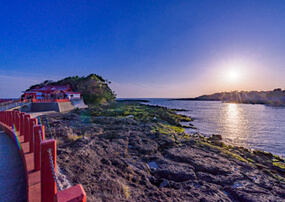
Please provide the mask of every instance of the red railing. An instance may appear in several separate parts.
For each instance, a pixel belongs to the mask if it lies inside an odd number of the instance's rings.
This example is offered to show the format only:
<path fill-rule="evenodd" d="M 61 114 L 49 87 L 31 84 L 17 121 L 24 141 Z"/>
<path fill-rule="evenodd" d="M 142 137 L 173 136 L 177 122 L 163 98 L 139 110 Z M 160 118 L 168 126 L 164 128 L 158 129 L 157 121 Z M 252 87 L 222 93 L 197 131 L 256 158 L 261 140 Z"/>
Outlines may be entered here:
<path fill-rule="evenodd" d="M 69 102 L 69 100 L 67 99 L 33 99 L 33 101 L 31 102 L 36 103 L 44 103 L 59 102 Z"/>
<path fill-rule="evenodd" d="M 14 103 L 16 102 L 23 103 L 33 102 L 34 103 L 42 103 L 59 102 L 69 102 L 69 99 L 27 99 L 23 100 L 19 99 L 0 99 L 0 106 L 1 106 Z"/>
<path fill-rule="evenodd" d="M 55 102 L 69 102 L 69 99 L 55 99 Z"/>
<path fill-rule="evenodd" d="M 13 101 L 18 101 L 18 99 L 10 99 L 6 98 L 8 99 L 0 99 L 0 103 L 12 102 Z"/>
<path fill-rule="evenodd" d="M 77 202 L 86 202 L 86 194 L 82 186 L 83 185 L 77 185 L 67 189 L 61 190 L 56 173 L 56 140 L 52 139 L 46 140 L 45 135 L 44 126 L 38 125 L 37 120 L 24 113 L 20 113 L 19 111 L 2 111 L 0 114 L 0 126 L 8 135 L 14 139 L 16 144 L 21 139 L 19 148 L 21 153 L 22 159 L 25 165 L 27 188 L 27 193 L 28 201 L 57 202 L 64 202 L 68 201 Z M 40 185 L 40 194 L 36 185 L 28 185 L 31 177 L 33 181 L 38 180 Z M 30 153 L 33 153 L 33 161 L 31 161 Z M 32 171 L 31 169 L 31 165 L 35 165 Z M 41 178 L 39 179 L 35 179 L 35 175 Z M 37 175 L 36 172 L 40 172 L 40 175 Z M 28 146 L 24 144 L 29 144 Z"/>
<path fill-rule="evenodd" d="M 0 107 L 3 106 L 11 104 L 17 102 L 19 102 L 19 99 L 0 99 Z"/>

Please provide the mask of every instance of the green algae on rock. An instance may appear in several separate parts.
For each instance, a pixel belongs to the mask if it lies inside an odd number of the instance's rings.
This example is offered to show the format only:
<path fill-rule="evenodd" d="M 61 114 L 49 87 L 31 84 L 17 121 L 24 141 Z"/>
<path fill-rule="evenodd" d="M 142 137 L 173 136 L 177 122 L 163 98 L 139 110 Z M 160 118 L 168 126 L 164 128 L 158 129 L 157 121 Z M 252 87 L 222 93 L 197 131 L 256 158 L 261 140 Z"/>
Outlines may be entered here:
<path fill-rule="evenodd" d="M 266 152 L 251 150 L 241 147 L 227 145 L 219 141 L 214 141 L 198 133 L 192 134 L 183 133 L 183 128 L 178 121 L 185 118 L 178 115 L 172 110 L 160 107 L 143 105 L 139 103 L 116 103 L 106 106 L 94 106 L 88 109 L 78 109 L 65 114 L 51 114 L 47 116 L 50 127 L 54 137 L 61 140 L 58 146 L 58 164 L 71 183 L 82 183 L 90 201 L 285 201 L 285 184 L 283 171 L 277 167 L 283 167 L 283 159 Z M 68 133 L 76 134 L 80 138 L 69 141 Z M 213 139 L 222 139 L 217 136 Z"/>

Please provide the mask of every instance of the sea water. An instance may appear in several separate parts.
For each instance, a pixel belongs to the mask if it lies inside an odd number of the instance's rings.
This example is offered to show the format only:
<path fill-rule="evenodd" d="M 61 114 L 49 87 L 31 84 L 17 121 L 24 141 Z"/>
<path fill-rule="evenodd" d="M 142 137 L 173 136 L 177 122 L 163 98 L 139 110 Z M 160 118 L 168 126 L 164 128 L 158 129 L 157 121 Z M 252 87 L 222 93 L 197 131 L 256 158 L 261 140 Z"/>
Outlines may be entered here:
<path fill-rule="evenodd" d="M 165 107 L 179 109 L 185 109 L 188 111 L 178 112 L 180 113 L 194 118 L 193 125 L 198 129 L 186 129 L 186 133 L 193 133 L 197 132 L 209 136 L 213 134 L 221 134 L 224 142 L 231 145 L 242 146 L 252 149 L 257 149 L 273 153 L 280 156 L 285 157 L 285 108 L 280 108 L 261 105 L 227 103 L 212 101 L 183 101 L 164 99 L 147 99 L 151 102 L 147 104 L 163 106 Z"/>

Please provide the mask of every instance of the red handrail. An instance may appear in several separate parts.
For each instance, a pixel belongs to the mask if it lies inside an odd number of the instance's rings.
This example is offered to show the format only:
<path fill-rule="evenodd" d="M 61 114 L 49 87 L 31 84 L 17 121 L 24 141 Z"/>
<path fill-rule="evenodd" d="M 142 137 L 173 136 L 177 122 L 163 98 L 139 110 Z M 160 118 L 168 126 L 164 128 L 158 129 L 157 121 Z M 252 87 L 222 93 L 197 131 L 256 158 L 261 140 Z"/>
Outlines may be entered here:
<path fill-rule="evenodd" d="M 33 103 L 43 103 L 58 102 L 67 102 L 70 100 L 68 99 L 33 99 Z"/>
<path fill-rule="evenodd" d="M 40 175 L 33 175 L 33 179 L 40 183 L 41 195 L 42 195 L 41 199 L 38 191 L 38 187 L 34 185 L 27 184 L 27 193 L 28 201 L 39 201 L 42 199 L 43 202 L 50 201 L 54 200 L 58 202 L 72 201 L 77 202 L 87 202 L 86 194 L 83 188 L 80 184 L 64 190 L 62 191 L 60 185 L 58 190 L 56 185 L 57 181 L 56 180 L 56 140 L 52 139 L 48 141 L 44 140 L 45 133 L 42 125 L 26 124 L 24 121 L 24 125 L 19 118 L 14 119 L 14 116 L 17 117 L 16 115 L 21 114 L 17 111 L 14 112 L 10 111 L 0 111 L 0 127 L 10 136 L 15 140 L 20 143 L 19 147 L 25 168 L 26 180 L 28 181 L 32 174 L 38 172 L 34 170 L 40 170 Z M 35 148 L 37 148 L 37 156 L 34 151 L 33 159 L 29 154 L 29 147 L 22 147 L 22 144 L 27 144 L 24 139 L 19 136 L 22 134 L 26 135 L 26 140 L 30 140 L 29 134 L 33 134 L 31 138 L 36 140 L 32 143 L 28 141 L 30 144 L 34 144 Z M 30 165 L 28 167 L 26 163 L 31 163 L 31 160 L 36 160 L 35 169 L 29 172 L 28 173 L 29 169 L 32 169 Z M 25 131 L 32 131 L 33 129 L 33 133 L 23 133 Z M 16 132 L 20 125 L 20 133 Z M 26 116 L 29 120 L 33 120 Z M 14 125 L 17 127 L 13 129 Z M 41 161 L 41 164 L 37 163 Z"/>

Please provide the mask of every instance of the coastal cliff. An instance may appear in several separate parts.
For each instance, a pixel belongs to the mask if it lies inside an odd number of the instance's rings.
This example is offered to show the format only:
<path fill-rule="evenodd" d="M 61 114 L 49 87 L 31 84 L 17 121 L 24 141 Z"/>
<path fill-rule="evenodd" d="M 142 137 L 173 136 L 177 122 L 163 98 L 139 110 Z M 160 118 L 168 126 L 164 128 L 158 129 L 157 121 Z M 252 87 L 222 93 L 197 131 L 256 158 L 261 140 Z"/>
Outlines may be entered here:
<path fill-rule="evenodd" d="M 228 92 L 216 93 L 208 95 L 204 95 L 194 98 L 188 98 L 174 99 L 177 100 L 191 100 L 212 101 L 221 101 L 238 103 L 257 104 L 263 104 L 273 106 L 280 106 L 284 107 L 285 105 L 285 91 L 280 88 L 276 89 L 272 90 L 274 91 L 236 91 Z"/>
<path fill-rule="evenodd" d="M 89 201 L 284 201 L 285 197 L 284 160 L 269 153 L 256 150 L 251 151 L 245 148 L 226 145 L 220 141 L 221 137 L 217 135 L 207 138 L 199 134 L 185 134 L 180 122 L 191 121 L 191 118 L 176 114 L 175 111 L 163 107 L 142 105 L 138 102 L 120 102 L 105 106 L 100 106 L 77 110 L 63 114 L 58 113 L 40 117 L 48 129 L 47 136 L 52 135 L 58 140 L 58 164 L 65 175 L 72 184 L 81 183 L 86 191 Z"/>

